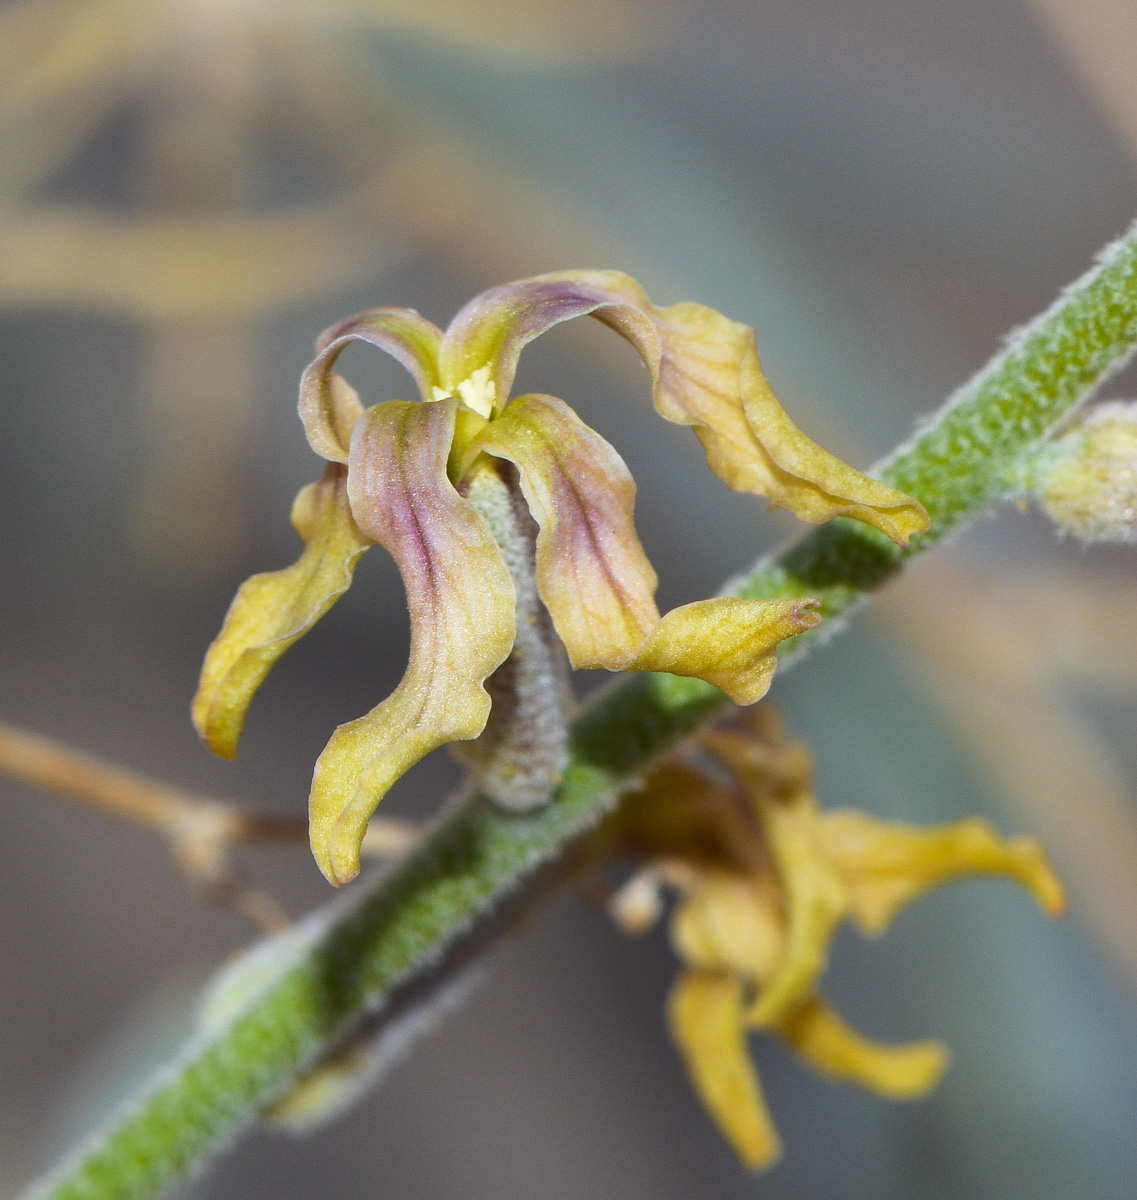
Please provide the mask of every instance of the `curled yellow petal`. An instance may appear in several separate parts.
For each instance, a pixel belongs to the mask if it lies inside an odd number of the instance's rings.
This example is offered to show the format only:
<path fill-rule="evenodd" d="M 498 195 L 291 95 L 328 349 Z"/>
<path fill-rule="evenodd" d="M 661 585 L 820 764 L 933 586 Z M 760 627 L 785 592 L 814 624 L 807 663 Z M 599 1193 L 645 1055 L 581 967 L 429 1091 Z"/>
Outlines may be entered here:
<path fill-rule="evenodd" d="M 701 305 L 686 302 L 662 309 L 652 305 L 637 281 L 617 271 L 556 272 L 491 289 L 467 304 L 447 330 L 440 353 L 443 381 L 452 388 L 476 370 L 487 367 L 500 405 L 507 399 L 523 345 L 558 323 L 590 314 L 633 343 L 652 375 L 656 409 L 667 419 L 691 427 L 703 444 L 710 466 L 730 488 L 766 496 L 771 506 L 784 507 L 814 524 L 842 515 L 864 521 L 900 544 L 928 527 L 927 513 L 915 499 L 863 474 L 818 446 L 795 426 L 776 399 L 760 367 L 753 330 Z"/>
<path fill-rule="evenodd" d="M 297 563 L 280 571 L 255 575 L 242 584 L 227 613 L 221 632 L 208 649 L 192 708 L 194 724 L 207 745 L 222 758 L 235 756 L 249 702 L 279 657 L 320 619 L 349 587 L 358 558 L 374 543 L 356 527 L 349 508 L 345 467 L 330 463 L 322 479 L 300 491 L 292 509 L 292 522 L 307 544 Z"/>
<path fill-rule="evenodd" d="M 348 462 L 350 434 L 363 409 L 354 391 L 333 369 L 339 356 L 348 345 L 357 341 L 373 345 L 393 356 L 412 373 L 423 400 L 430 400 L 439 381 L 437 360 L 442 334 L 435 325 L 414 310 L 395 307 L 382 307 L 360 313 L 328 329 L 317 341 L 317 356 L 303 372 L 300 388 L 299 413 L 312 449 L 331 462 Z"/>
<path fill-rule="evenodd" d="M 559 399 L 532 394 L 514 400 L 500 417 L 486 425 L 469 452 L 483 451 L 512 461 L 518 468 L 524 496 L 540 530 L 537 542 L 537 587 L 575 667 L 664 672 L 702 678 L 725 691 L 737 703 L 750 704 L 766 692 L 775 667 L 777 643 L 818 623 L 811 600 L 747 600 L 723 597 L 682 606 L 660 618 L 654 599 L 657 578 L 633 528 L 635 483 L 618 453 Z"/>
<path fill-rule="evenodd" d="M 770 1166 L 781 1154 L 780 1140 L 767 1108 L 748 1050 L 743 1026 L 741 985 L 737 979 L 726 973 L 687 971 L 677 981 L 668 1000 L 668 1017 L 671 1033 L 682 1055 L 696 1093 L 745 1166 L 755 1170 Z"/>
<path fill-rule="evenodd" d="M 310 833 L 315 860 L 330 881 L 342 885 L 359 871 L 359 848 L 370 814 L 395 780 L 430 751 L 444 743 L 476 737 L 485 726 L 491 701 L 482 683 L 510 653 L 515 633 L 515 592 L 505 562 L 482 516 L 451 486 L 445 471 L 454 431 L 457 401 L 447 398 L 431 405 L 393 401 L 371 408 L 356 426 L 351 445 L 349 488 L 352 510 L 361 529 L 391 552 L 403 576 L 411 615 L 410 661 L 405 676 L 393 694 L 364 717 L 338 727 L 316 765 L 310 801 Z"/>
<path fill-rule="evenodd" d="M 841 879 L 823 853 L 815 835 L 816 813 L 810 796 L 795 803 L 767 802 L 761 808 L 761 820 L 772 850 L 783 891 L 785 910 L 785 940 L 782 955 L 763 985 L 747 1016 L 755 1027 L 772 1023 L 811 994 L 827 963 L 830 942 L 838 925 L 849 912 L 850 896 Z"/>
<path fill-rule="evenodd" d="M 812 610 L 817 602 L 811 599 L 781 600 L 747 600 L 730 597 L 721 597 L 685 605 L 667 612 L 633 657 L 624 662 L 611 664 L 613 669 L 668 672 L 677 675 L 698 677 L 723 690 L 736 704 L 751 704 L 767 692 L 776 666 L 776 646 L 782 641 L 815 626 L 822 618 Z"/>
<path fill-rule="evenodd" d="M 1029 837 L 1001 838 L 987 822 L 974 818 L 926 830 L 878 820 L 856 811 L 838 811 L 821 816 L 818 833 L 828 858 L 840 872 L 848 888 L 854 922 L 867 934 L 881 934 L 901 909 L 928 890 L 957 879 L 980 874 L 999 875 L 1012 879 L 1031 892 L 1045 912 L 1055 917 L 1065 911 L 1065 893 L 1039 842 Z"/>
<path fill-rule="evenodd" d="M 732 489 L 765 496 L 772 507 L 786 507 L 801 519 L 818 524 L 843 515 L 872 525 L 898 544 L 905 545 L 912 534 L 927 530 L 929 521 L 923 506 L 905 494 L 854 469 L 807 437 L 790 419 L 775 396 L 761 368 L 753 330 L 709 308 L 689 302 L 651 311 L 661 350 L 656 371 L 656 406 L 667 419 L 692 426 L 704 447 L 712 470 Z"/>
<path fill-rule="evenodd" d="M 942 1043 L 931 1041 L 894 1045 L 879 1044 L 852 1030 L 821 998 L 813 997 L 779 1020 L 776 1029 L 797 1054 L 819 1072 L 833 1079 L 857 1084 L 887 1098 L 902 1100 L 922 1096 L 938 1084 L 949 1062 L 949 1052 Z"/>
<path fill-rule="evenodd" d="M 815 798 L 809 788 L 811 765 L 808 755 L 799 747 L 769 744 L 721 729 L 705 736 L 704 745 L 729 769 L 746 791 L 771 852 L 781 890 L 784 919 L 784 940 L 778 960 L 764 977 L 757 997 L 748 1011 L 748 1020 L 756 1026 L 772 1025 L 814 992 L 816 982 L 827 964 L 829 947 L 836 928 L 849 912 L 850 897 L 844 880 L 828 857 L 818 833 L 819 815 Z"/>
<path fill-rule="evenodd" d="M 712 870 L 701 874 L 676 908 L 671 925 L 672 944 L 680 958 L 692 966 L 712 970 L 723 970 L 752 981 L 765 980 L 776 966 L 783 949 L 782 920 L 777 892 L 766 877 L 741 875 L 730 871 Z"/>

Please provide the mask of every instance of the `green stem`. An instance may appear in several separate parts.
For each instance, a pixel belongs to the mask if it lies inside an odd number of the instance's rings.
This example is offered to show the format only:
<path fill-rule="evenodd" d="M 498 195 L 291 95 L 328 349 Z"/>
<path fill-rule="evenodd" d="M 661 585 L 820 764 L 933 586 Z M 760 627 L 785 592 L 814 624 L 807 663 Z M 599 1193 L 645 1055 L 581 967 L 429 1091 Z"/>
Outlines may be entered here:
<path fill-rule="evenodd" d="M 641 674 L 606 690 L 583 710 L 573 726 L 573 758 L 553 802 L 530 814 L 510 815 L 474 795 L 457 806 L 397 869 L 337 900 L 291 933 L 256 950 L 242 1004 L 224 1027 L 200 1036 L 110 1128 L 28 1195 L 54 1200 L 122 1200 L 153 1196 L 253 1123 L 264 1106 L 384 1005 L 393 990 L 490 927 L 501 898 L 524 905 L 527 894 L 542 895 L 540 866 L 563 857 L 576 838 L 603 817 L 631 778 L 728 705 L 721 693 L 697 681 Z M 1014 337 L 1004 352 L 951 399 L 943 411 L 881 469 L 884 478 L 923 501 L 932 519 L 931 529 L 902 551 L 865 526 L 842 520 L 814 531 L 784 553 L 736 582 L 731 590 L 746 596 L 818 596 L 828 618 L 839 616 L 949 531 L 1013 490 L 1016 467 L 1127 357 L 1137 340 L 1137 230 L 1132 230 L 1042 316 Z M 805 638 L 782 656 L 791 662 Z"/>

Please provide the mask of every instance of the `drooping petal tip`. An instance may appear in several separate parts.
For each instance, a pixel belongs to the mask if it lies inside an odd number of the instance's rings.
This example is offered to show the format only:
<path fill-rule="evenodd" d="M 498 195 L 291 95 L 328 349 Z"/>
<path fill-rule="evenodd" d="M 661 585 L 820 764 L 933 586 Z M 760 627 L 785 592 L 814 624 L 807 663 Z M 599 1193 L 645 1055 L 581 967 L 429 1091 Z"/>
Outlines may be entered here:
<path fill-rule="evenodd" d="M 667 1013 L 672 1035 L 682 1055 L 697 1095 L 743 1163 L 756 1172 L 773 1164 L 781 1155 L 781 1143 L 771 1118 L 747 1046 L 743 1021 L 741 984 L 734 976 L 721 972 L 695 970 L 682 972 L 668 1000 Z"/>
<path fill-rule="evenodd" d="M 442 338 L 441 330 L 413 309 L 383 307 L 362 312 L 330 328 L 317 340 L 317 355 L 303 373 L 300 386 L 299 413 L 310 445 L 315 452 L 329 461 L 347 463 L 352 429 L 363 410 L 355 391 L 334 371 L 336 360 L 347 346 L 357 341 L 374 345 L 390 354 L 410 371 L 424 400 L 432 399 L 435 386 L 439 383 L 438 353 Z"/>
<path fill-rule="evenodd" d="M 195 728 L 211 750 L 222 757 L 234 758 L 250 701 L 278 658 L 321 618 L 349 587 L 358 558 L 374 543 L 356 527 L 348 505 L 345 467 L 330 463 L 322 479 L 300 491 L 293 508 L 292 522 L 306 543 L 298 562 L 280 571 L 255 575 L 242 584 L 229 609 L 221 631 L 207 652 L 192 709 Z"/>
<path fill-rule="evenodd" d="M 885 931 L 900 910 L 931 889 L 953 881 L 985 874 L 1010 878 L 1030 892 L 1047 915 L 1062 916 L 1067 905 L 1064 890 L 1039 841 L 1028 837 L 1002 838 L 987 822 L 975 817 L 925 830 L 880 820 L 855 811 L 834 811 L 821 816 L 818 833 L 827 855 L 844 877 L 850 892 L 853 919 L 863 931 L 874 936 Z"/>
<path fill-rule="evenodd" d="M 889 1045 L 870 1040 L 849 1027 L 837 1013 L 819 998 L 813 997 L 780 1020 L 777 1030 L 798 1055 L 816 1070 L 834 1080 L 858 1084 L 888 1099 L 909 1100 L 925 1095 L 938 1085 L 950 1061 L 950 1051 L 941 1043 L 932 1041 Z"/>
<path fill-rule="evenodd" d="M 361 529 L 392 553 L 404 581 L 411 617 L 410 659 L 405 676 L 394 692 L 366 716 L 338 727 L 316 764 L 309 807 L 312 850 L 319 866 L 331 883 L 345 884 L 359 872 L 359 847 L 371 814 L 390 786 L 411 766 L 441 744 L 476 737 L 485 726 L 491 702 L 483 682 L 509 655 L 515 635 L 515 591 L 502 555 L 482 516 L 454 489 L 446 474 L 458 401 L 448 398 L 427 404 L 393 401 L 370 408 L 353 433 L 348 473 L 351 508 Z"/>
<path fill-rule="evenodd" d="M 760 366 L 753 330 L 707 307 L 692 303 L 680 303 L 665 309 L 645 306 L 658 340 L 659 354 L 656 366 L 644 356 L 655 379 L 656 408 L 666 419 L 691 426 L 705 448 L 709 465 L 731 489 L 765 496 L 771 507 L 783 507 L 810 523 L 822 523 L 842 515 L 871 525 L 903 546 L 912 534 L 928 528 L 928 514 L 916 500 L 846 464 L 804 434 L 781 407 Z M 613 325 L 635 342 L 635 325 L 625 331 L 613 320 Z"/>
<path fill-rule="evenodd" d="M 777 663 L 777 645 L 816 626 L 821 621 L 816 599 L 754 600 L 727 596 L 680 606 L 664 616 L 625 669 L 659 671 L 704 679 L 727 694 L 739 706 L 755 703 L 768 691 Z"/>
<path fill-rule="evenodd" d="M 469 302 L 447 330 L 440 354 L 443 385 L 453 387 L 487 364 L 500 402 L 508 396 L 522 347 L 554 325 L 589 314 L 619 333 L 636 348 L 652 376 L 655 407 L 665 419 L 691 427 L 705 447 L 709 465 L 731 489 L 755 493 L 815 524 L 843 516 L 866 522 L 900 545 L 929 526 L 928 515 L 918 501 L 846 464 L 808 438 L 785 413 L 761 370 L 752 329 L 698 303 L 679 303 L 663 309 L 652 304 L 636 280 L 615 270 L 580 270 L 551 273 L 494 288 Z"/>

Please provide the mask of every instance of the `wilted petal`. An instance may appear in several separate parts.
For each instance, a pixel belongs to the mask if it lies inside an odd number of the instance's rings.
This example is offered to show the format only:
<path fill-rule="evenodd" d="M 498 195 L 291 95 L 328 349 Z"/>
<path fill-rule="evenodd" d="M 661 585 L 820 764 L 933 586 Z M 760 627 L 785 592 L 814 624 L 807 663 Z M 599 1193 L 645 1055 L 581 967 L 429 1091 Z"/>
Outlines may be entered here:
<path fill-rule="evenodd" d="M 697 1094 L 744 1164 L 753 1170 L 773 1164 L 781 1152 L 780 1141 L 770 1116 L 748 1050 L 743 1026 L 741 985 L 737 979 L 726 973 L 687 971 L 679 977 L 668 999 L 668 1016 L 671 1033 L 683 1057 Z"/>
<path fill-rule="evenodd" d="M 660 619 L 653 597 L 658 580 L 635 531 L 633 517 L 636 484 L 619 454 L 559 399 L 543 395 L 527 395 L 514 400 L 501 416 L 489 423 L 472 447 L 512 461 L 518 468 L 526 502 L 540 528 L 535 551 L 538 590 L 575 668 L 594 668 L 630 660 Z"/>
<path fill-rule="evenodd" d="M 783 891 L 785 908 L 785 943 L 778 963 L 765 981 L 747 1017 L 755 1025 L 770 1024 L 801 1003 L 813 990 L 827 963 L 829 947 L 835 931 L 849 911 L 850 897 L 841 879 L 823 853 L 815 834 L 816 816 L 810 796 L 786 804 L 774 799 L 762 805 L 761 820 L 772 850 Z"/>
<path fill-rule="evenodd" d="M 326 330 L 317 341 L 317 356 L 303 372 L 300 388 L 299 413 L 314 452 L 331 461 L 347 462 L 352 429 L 362 411 L 358 396 L 332 369 L 340 354 L 351 342 L 360 341 L 374 345 L 390 354 L 406 367 L 414 377 L 423 400 L 431 400 L 438 381 L 438 354 L 442 333 L 434 324 L 412 309 L 393 307 L 381 307 L 358 314 Z"/>
<path fill-rule="evenodd" d="M 221 632 L 208 649 L 192 710 L 196 729 L 212 750 L 223 757 L 234 757 L 249 703 L 279 657 L 317 622 L 349 587 L 358 558 L 374 543 L 356 527 L 348 502 L 345 467 L 329 463 L 323 478 L 300 491 L 292 509 L 292 522 L 307 544 L 299 560 L 285 570 L 255 575 L 242 584 L 227 613 Z"/>
<path fill-rule="evenodd" d="M 645 861 L 669 859 L 704 867 L 731 868 L 754 875 L 769 864 L 767 850 L 754 817 L 736 790 L 683 761 L 667 760 L 651 770 L 640 786 L 625 794 L 617 810 L 602 824 L 593 838 L 599 852 L 628 854 Z"/>
<path fill-rule="evenodd" d="M 732 489 L 765 496 L 772 507 L 785 507 L 804 520 L 818 524 L 843 515 L 872 525 L 900 545 L 929 526 L 924 507 L 907 495 L 854 469 L 807 437 L 787 416 L 760 368 L 753 330 L 709 308 L 689 302 L 651 311 L 660 349 L 659 366 L 654 368 L 657 409 L 669 420 L 692 426 L 704 447 L 712 470 Z"/>
<path fill-rule="evenodd" d="M 777 642 L 810 628 L 819 620 L 809 600 L 747 600 L 723 597 L 679 607 L 661 619 L 653 598 L 657 579 L 636 534 L 633 521 L 635 483 L 618 453 L 560 400 L 534 394 L 514 400 L 500 417 L 488 424 L 472 446 L 516 463 L 526 501 L 540 528 L 537 544 L 538 589 L 575 667 L 664 672 L 702 678 L 723 689 L 736 703 L 748 704 L 765 694 L 775 667 Z"/>
<path fill-rule="evenodd" d="M 310 803 L 312 849 L 323 873 L 334 883 L 345 883 L 359 871 L 359 845 L 371 813 L 390 786 L 412 765 L 441 744 L 476 737 L 485 726 L 491 701 L 482 683 L 510 653 L 515 633 L 513 584 L 499 550 L 483 518 L 451 485 L 445 472 L 458 402 L 448 398 L 432 405 L 394 401 L 371 408 L 357 425 L 350 444 L 349 487 L 352 510 L 360 527 L 393 555 L 406 586 L 411 619 L 410 663 L 403 680 L 392 695 L 364 717 L 338 727 L 316 765 Z"/>
<path fill-rule="evenodd" d="M 904 494 L 853 469 L 806 437 L 785 414 L 760 369 L 753 330 L 699 304 L 683 303 L 662 310 L 651 304 L 638 282 L 614 270 L 553 273 L 489 290 L 469 303 L 457 316 L 442 341 L 441 364 L 445 385 L 452 388 L 487 365 L 500 405 L 508 395 L 523 346 L 559 322 L 591 314 L 631 341 L 652 373 L 656 408 L 666 419 L 692 427 L 703 443 L 712 469 L 733 489 L 755 493 L 813 523 L 846 515 L 869 523 L 900 544 L 929 525 L 923 506 Z"/>
<path fill-rule="evenodd" d="M 679 957 L 693 966 L 713 970 L 725 970 L 753 981 L 763 980 L 770 974 L 781 953 L 783 942 L 779 898 L 770 881 L 760 876 L 745 876 L 728 871 L 712 870 L 699 877 L 698 883 L 690 888 L 675 911 L 671 927 L 672 942 Z"/>
<path fill-rule="evenodd" d="M 962 878 L 980 874 L 1001 875 L 1016 881 L 1032 893 L 1045 912 L 1056 917 L 1065 911 L 1065 894 L 1039 842 L 1029 837 L 1003 839 L 983 820 L 969 819 L 925 831 L 902 824 L 880 821 L 859 812 L 843 811 L 822 815 L 818 835 L 829 858 L 842 875 L 849 890 L 853 919 L 865 933 L 881 934 L 901 909 L 931 888 Z"/>
<path fill-rule="evenodd" d="M 942 1043 L 932 1041 L 893 1045 L 880 1044 L 864 1037 L 852 1029 L 823 1001 L 815 996 L 778 1021 L 776 1029 L 801 1057 L 819 1072 L 833 1079 L 857 1084 L 890 1099 L 911 1099 L 921 1096 L 936 1086 L 948 1064 L 949 1052 Z"/>
<path fill-rule="evenodd" d="M 768 690 L 776 665 L 776 647 L 780 642 L 814 627 L 822 618 L 813 610 L 816 600 L 746 600 L 730 597 L 722 597 L 681 606 L 666 614 L 631 661 L 611 664 L 612 669 L 666 672 L 703 679 L 724 691 L 735 703 L 745 705 L 760 699 Z"/>

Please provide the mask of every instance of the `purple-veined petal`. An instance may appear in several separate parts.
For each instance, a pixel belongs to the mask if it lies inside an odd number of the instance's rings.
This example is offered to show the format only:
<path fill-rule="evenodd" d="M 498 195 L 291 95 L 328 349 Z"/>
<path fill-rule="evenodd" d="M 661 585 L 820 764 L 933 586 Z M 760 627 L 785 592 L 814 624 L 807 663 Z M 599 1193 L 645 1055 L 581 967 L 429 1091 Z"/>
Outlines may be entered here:
<path fill-rule="evenodd" d="M 491 289 L 468 303 L 448 328 L 439 356 L 445 387 L 455 388 L 479 369 L 487 368 L 499 409 L 506 403 L 523 345 L 558 323 L 588 314 L 598 318 L 634 345 L 652 374 L 655 406 L 665 419 L 692 427 L 703 444 L 711 467 L 730 488 L 766 496 L 771 506 L 785 507 L 814 524 L 844 515 L 869 523 L 900 544 L 928 526 L 923 506 L 902 493 L 859 472 L 818 446 L 794 425 L 773 394 L 759 364 L 753 330 L 703 306 L 686 302 L 662 309 L 651 304 L 637 281 L 617 271 L 558 272 Z"/>
<path fill-rule="evenodd" d="M 559 323 L 592 313 L 612 300 L 611 293 L 592 281 L 624 277 L 615 272 L 585 271 L 556 273 L 494 287 L 473 298 L 455 315 L 444 336 L 439 354 L 440 372 L 444 387 L 453 390 L 485 368 L 499 409 L 507 402 L 521 351 L 529 342 Z"/>
<path fill-rule="evenodd" d="M 329 463 L 321 480 L 302 489 L 292 509 L 292 522 L 307 544 L 297 563 L 280 571 L 255 575 L 242 584 L 227 613 L 221 632 L 208 649 L 193 706 L 193 719 L 198 732 L 216 754 L 230 758 L 235 755 L 249 702 L 279 657 L 320 619 L 349 587 L 358 558 L 374 543 L 355 526 L 347 496 L 346 467 Z"/>
<path fill-rule="evenodd" d="M 524 497 L 540 529 L 535 550 L 538 591 L 575 668 L 595 668 L 629 660 L 661 619 L 653 598 L 658 579 L 638 539 L 632 520 L 636 485 L 620 455 L 563 402 L 551 396 L 531 395 L 515 399 L 501 416 L 490 422 L 473 443 L 471 452 L 484 451 L 513 462 L 518 468 Z"/>
<path fill-rule="evenodd" d="M 509 655 L 515 635 L 515 592 L 507 567 L 484 519 L 451 485 L 445 470 L 453 436 L 457 401 L 449 398 L 429 404 L 392 401 L 372 407 L 358 423 L 352 437 L 348 476 L 351 507 L 360 529 L 391 552 L 403 576 L 411 617 L 411 643 L 408 669 L 397 689 L 370 713 L 337 729 L 316 764 L 310 801 L 310 837 L 317 864 L 332 883 L 343 884 L 359 870 L 359 846 L 371 814 L 390 786 L 415 763 L 440 744 L 477 737 L 485 726 L 491 701 L 482 683 Z"/>
<path fill-rule="evenodd" d="M 438 383 L 438 352 L 443 334 L 434 324 L 410 308 L 382 307 L 360 313 L 328 329 L 317 339 L 317 356 L 303 372 L 300 388 L 299 412 L 310 444 L 315 452 L 330 461 L 347 462 L 351 432 L 363 409 L 357 394 L 334 370 L 335 361 L 353 340 L 369 343 L 389 353 L 407 368 L 414 377 L 423 400 L 433 399 L 433 389 Z"/>
<path fill-rule="evenodd" d="M 721 688 L 738 703 L 749 704 L 765 693 L 775 668 L 777 643 L 818 623 L 811 600 L 750 600 L 719 598 L 682 606 L 661 617 L 653 599 L 657 578 L 641 546 L 633 524 L 635 483 L 618 453 L 558 398 L 531 394 L 514 400 L 501 416 L 490 422 L 471 446 L 470 455 L 480 450 L 512 461 L 518 468 L 523 493 L 540 530 L 537 542 L 537 588 L 575 667 L 665 672 L 702 678 Z"/>

